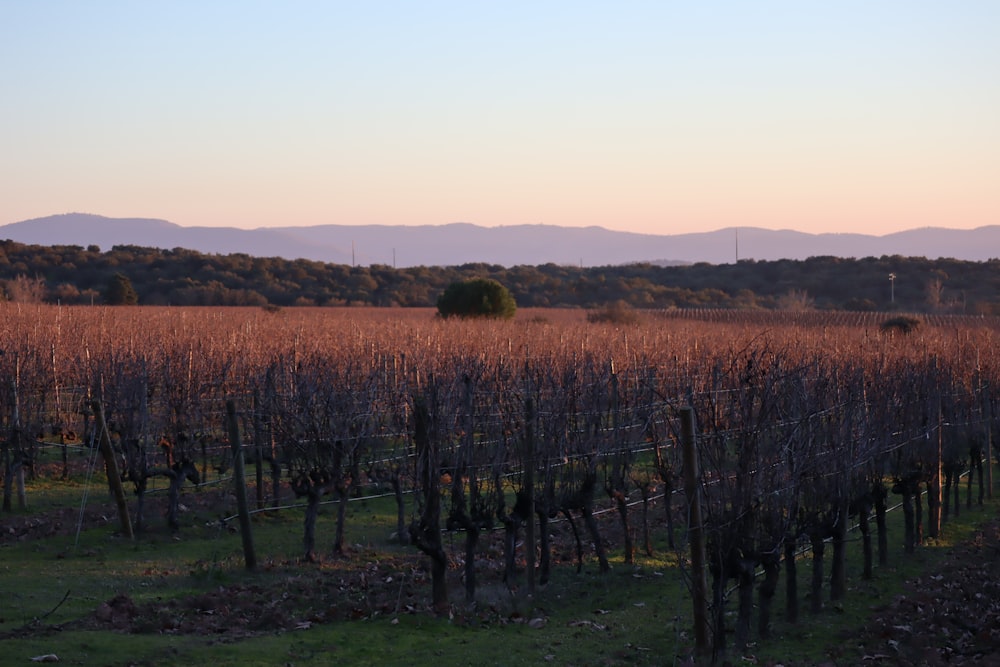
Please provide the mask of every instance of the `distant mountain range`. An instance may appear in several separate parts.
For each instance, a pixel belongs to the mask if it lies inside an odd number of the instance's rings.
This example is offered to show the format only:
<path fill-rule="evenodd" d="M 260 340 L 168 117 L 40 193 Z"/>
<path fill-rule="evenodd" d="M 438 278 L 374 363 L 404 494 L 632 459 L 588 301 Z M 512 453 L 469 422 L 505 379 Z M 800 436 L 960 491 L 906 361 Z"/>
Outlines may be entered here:
<path fill-rule="evenodd" d="M 860 234 L 811 234 L 793 231 L 740 227 L 702 233 L 653 235 L 614 231 L 599 227 L 572 228 L 547 225 L 520 225 L 485 227 L 464 223 L 417 226 L 387 225 L 329 225 L 244 229 L 205 227 L 185 227 L 163 220 L 135 218 L 109 218 L 92 214 L 70 213 L 0 225 L 0 238 L 27 244 L 98 246 L 106 250 L 117 244 L 169 249 L 182 248 L 217 254 L 245 253 L 251 256 L 297 258 L 340 264 L 410 266 L 454 266 L 469 263 L 485 263 L 505 266 L 554 264 L 584 266 L 600 266 L 644 262 L 664 264 L 708 263 L 727 264 L 739 259 L 771 260 L 804 259 L 813 256 L 861 257 L 892 255 L 983 261 L 1000 257 L 1000 224 L 969 230 L 921 228 L 880 236 Z"/>

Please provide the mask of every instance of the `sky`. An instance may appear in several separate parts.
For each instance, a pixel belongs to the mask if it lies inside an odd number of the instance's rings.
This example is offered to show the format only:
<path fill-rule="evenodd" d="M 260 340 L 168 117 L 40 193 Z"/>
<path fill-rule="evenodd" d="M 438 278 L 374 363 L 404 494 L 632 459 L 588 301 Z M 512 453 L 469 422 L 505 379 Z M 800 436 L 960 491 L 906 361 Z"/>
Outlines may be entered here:
<path fill-rule="evenodd" d="M 119 1 L 0 0 L 0 224 L 66 212 L 165 219 L 184 226 L 271 227 L 328 224 L 548 224 L 670 234 L 749 226 L 817 232 L 887 233 L 926 225 L 967 229 L 1000 221 L 1000 2 L 990 0 L 656 2 L 470 1 Z"/>

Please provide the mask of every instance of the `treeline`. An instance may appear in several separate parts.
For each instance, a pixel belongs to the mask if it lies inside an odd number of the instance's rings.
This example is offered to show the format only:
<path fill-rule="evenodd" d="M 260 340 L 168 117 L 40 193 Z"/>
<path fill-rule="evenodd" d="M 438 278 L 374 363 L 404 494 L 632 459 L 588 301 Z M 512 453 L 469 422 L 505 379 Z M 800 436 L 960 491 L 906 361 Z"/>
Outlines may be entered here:
<path fill-rule="evenodd" d="M 725 265 L 699 264 L 666 267 L 644 264 L 582 268 L 556 265 L 506 267 L 481 263 L 442 267 L 351 266 L 296 259 L 252 257 L 245 254 L 218 255 L 177 248 L 170 251 L 122 244 L 105 251 L 98 247 L 27 245 L 0 240 L 0 280 L 3 298 L 13 301 L 73 304 L 115 303 L 133 294 L 122 286 L 125 279 L 141 305 L 341 306 L 431 307 L 450 283 L 475 277 L 494 278 L 509 289 L 520 307 L 594 308 L 621 301 L 638 308 L 684 308 L 893 310 L 1000 315 L 1000 259 L 981 262 L 887 256 L 856 259 L 816 257 L 805 260 L 745 261 Z"/>

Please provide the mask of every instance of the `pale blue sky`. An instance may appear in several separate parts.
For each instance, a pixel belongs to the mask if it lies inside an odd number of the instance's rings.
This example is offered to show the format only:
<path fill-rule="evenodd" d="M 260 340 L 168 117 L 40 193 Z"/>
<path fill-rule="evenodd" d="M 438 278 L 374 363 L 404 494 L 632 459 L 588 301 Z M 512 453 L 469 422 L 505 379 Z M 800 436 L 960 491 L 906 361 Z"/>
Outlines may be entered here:
<path fill-rule="evenodd" d="M 966 228 L 1000 222 L 1000 1 L 665 2 L 72 2 L 0 0 L 0 224 L 72 210 L 121 217 L 159 217 L 181 224 L 252 227 L 310 224 L 439 224 L 462 221 L 486 225 L 538 223 L 672 233 L 740 226 L 882 233 L 925 225 Z"/>

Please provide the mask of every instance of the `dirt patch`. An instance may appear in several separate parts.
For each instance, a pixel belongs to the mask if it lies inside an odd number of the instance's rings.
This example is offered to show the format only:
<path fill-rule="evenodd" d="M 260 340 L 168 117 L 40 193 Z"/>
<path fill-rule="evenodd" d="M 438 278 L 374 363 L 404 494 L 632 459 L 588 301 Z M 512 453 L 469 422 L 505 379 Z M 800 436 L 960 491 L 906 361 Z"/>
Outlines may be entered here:
<path fill-rule="evenodd" d="M 60 629 L 99 629 L 123 632 L 189 635 L 217 635 L 222 642 L 263 633 L 303 630 L 317 624 L 410 614 L 431 614 L 430 577 L 426 559 L 415 553 L 388 558 L 383 554 L 373 554 L 365 564 L 359 564 L 370 554 L 355 554 L 349 559 L 332 558 L 320 563 L 292 561 L 266 563 L 259 569 L 267 583 L 221 585 L 208 592 L 173 600 L 137 604 L 125 595 L 119 595 L 103 603 L 85 618 L 63 625 Z M 462 623 L 503 623 L 518 615 L 500 599 L 495 604 L 485 603 L 473 609 L 457 605 L 452 610 L 452 621 Z M 461 570 L 454 564 L 449 573 L 449 590 L 461 591 Z M 481 564 L 484 569 L 498 567 L 495 562 L 484 559 Z"/>
<path fill-rule="evenodd" d="M 67 507 L 29 515 L 2 515 L 0 522 L 0 544 L 13 543 L 74 534 L 81 521 L 80 510 Z M 82 520 L 83 529 L 104 526 L 118 519 L 114 507 L 89 508 L 85 510 Z"/>

